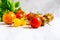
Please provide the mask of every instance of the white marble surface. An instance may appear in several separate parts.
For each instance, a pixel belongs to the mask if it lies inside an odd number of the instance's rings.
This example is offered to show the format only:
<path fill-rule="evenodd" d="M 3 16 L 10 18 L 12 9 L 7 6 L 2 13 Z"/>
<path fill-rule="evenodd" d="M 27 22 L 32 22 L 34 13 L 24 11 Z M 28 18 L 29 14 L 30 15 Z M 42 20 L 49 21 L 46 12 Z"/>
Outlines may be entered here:
<path fill-rule="evenodd" d="M 5 25 L 4 23 L 0 22 L 0 40 L 60 40 L 60 21 L 59 23 L 60 19 L 59 18 L 55 18 L 50 24 L 51 25 L 45 25 L 44 27 L 40 27 L 37 29 L 22 28 L 21 27 L 15 28 L 9 27 L 9 25 Z"/>

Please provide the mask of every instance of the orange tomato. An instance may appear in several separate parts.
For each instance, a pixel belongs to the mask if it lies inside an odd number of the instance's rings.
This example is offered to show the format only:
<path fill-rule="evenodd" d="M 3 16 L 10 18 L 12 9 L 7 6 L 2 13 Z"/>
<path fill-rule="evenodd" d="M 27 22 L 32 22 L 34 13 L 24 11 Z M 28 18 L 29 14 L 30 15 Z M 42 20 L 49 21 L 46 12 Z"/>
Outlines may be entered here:
<path fill-rule="evenodd" d="M 10 13 L 4 13 L 3 16 L 3 22 L 9 25 L 10 24 L 12 24 L 12 22 L 16 17 L 16 15 L 12 12 L 8 12 Z"/>

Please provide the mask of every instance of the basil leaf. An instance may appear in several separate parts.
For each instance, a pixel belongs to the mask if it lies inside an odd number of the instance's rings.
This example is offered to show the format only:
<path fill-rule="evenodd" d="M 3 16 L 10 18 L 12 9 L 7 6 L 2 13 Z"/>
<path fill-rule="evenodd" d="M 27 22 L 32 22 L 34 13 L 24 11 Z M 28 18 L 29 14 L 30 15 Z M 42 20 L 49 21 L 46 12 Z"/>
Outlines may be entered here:
<path fill-rule="evenodd" d="M 20 2 L 16 2 L 15 5 L 16 9 L 18 6 L 19 8 Z"/>

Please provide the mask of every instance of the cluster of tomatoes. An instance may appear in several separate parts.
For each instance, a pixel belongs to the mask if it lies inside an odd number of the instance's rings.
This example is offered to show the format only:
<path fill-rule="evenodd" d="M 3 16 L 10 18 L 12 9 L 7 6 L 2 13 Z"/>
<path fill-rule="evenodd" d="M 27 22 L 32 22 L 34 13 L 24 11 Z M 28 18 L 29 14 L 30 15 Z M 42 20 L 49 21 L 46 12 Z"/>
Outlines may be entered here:
<path fill-rule="evenodd" d="M 27 14 L 22 10 L 17 10 L 15 13 L 11 12 L 4 13 L 3 16 L 3 22 L 6 24 L 11 25 L 15 27 L 27 25 L 27 24 L 31 25 L 32 28 L 38 28 L 39 26 L 43 26 L 53 20 L 54 16 L 50 13 L 45 13 L 47 14 L 42 15 L 38 13 L 33 13 L 31 12 Z"/>
<path fill-rule="evenodd" d="M 27 14 L 27 19 L 30 21 L 30 25 L 34 28 L 38 28 L 39 26 L 43 26 L 47 24 L 53 20 L 54 16 L 54 15 L 51 14 L 53 13 L 47 13 L 43 15 L 42 15 L 38 13 L 34 13 L 30 12 L 31 13 Z"/>

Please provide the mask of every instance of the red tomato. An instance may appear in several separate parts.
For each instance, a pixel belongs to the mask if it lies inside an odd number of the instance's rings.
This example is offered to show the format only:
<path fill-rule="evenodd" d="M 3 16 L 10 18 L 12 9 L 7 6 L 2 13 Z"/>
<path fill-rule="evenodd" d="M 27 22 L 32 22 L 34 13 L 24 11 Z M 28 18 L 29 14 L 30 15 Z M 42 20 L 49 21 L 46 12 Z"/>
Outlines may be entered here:
<path fill-rule="evenodd" d="M 41 26 L 42 22 L 40 18 L 37 16 L 33 17 L 30 21 L 30 25 L 34 28 L 39 28 L 37 27 Z"/>
<path fill-rule="evenodd" d="M 16 13 L 16 17 L 20 19 L 21 18 L 27 15 L 26 14 L 24 11 L 20 10 L 19 9 Z"/>
<path fill-rule="evenodd" d="M 26 15 L 28 16 L 26 16 L 28 20 L 32 19 L 34 15 L 34 14 L 30 12 L 30 13 Z"/>

